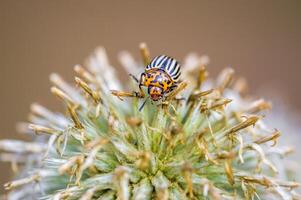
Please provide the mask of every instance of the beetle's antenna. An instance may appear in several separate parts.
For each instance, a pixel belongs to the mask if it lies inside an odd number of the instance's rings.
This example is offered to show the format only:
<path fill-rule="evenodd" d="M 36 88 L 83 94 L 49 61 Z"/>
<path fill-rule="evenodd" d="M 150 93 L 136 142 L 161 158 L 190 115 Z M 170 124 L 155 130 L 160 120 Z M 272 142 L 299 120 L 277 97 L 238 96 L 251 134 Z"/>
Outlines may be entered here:
<path fill-rule="evenodd" d="M 146 103 L 149 98 L 149 95 L 142 104 L 139 109 L 139 112 L 141 112 Z"/>
<path fill-rule="evenodd" d="M 130 73 L 129 76 L 134 79 L 137 83 L 139 83 L 139 79 L 138 81 L 137 77 Z"/>

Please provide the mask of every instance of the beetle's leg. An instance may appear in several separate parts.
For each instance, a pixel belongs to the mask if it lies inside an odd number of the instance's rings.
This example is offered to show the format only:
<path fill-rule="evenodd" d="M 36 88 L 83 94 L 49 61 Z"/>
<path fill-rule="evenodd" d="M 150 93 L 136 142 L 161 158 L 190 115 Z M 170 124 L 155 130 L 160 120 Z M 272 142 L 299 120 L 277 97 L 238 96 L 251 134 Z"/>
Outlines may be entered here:
<path fill-rule="evenodd" d="M 145 96 L 145 94 L 142 88 L 143 85 L 144 87 L 144 85 L 142 78 L 144 75 L 144 73 L 142 73 L 141 76 L 140 81 L 136 80 L 139 82 L 139 92 L 133 91 L 135 92 L 128 92 L 113 90 L 111 90 L 111 93 L 115 96 L 116 96 L 121 100 L 123 100 L 122 97 L 129 97 L 144 98 Z"/>
<path fill-rule="evenodd" d="M 174 90 L 175 89 L 179 86 L 176 84 L 172 85 L 166 90 L 166 91 L 163 96 L 165 99 L 170 95 L 171 95 Z"/>
<path fill-rule="evenodd" d="M 141 84 L 139 84 L 139 89 L 141 98 L 144 98 L 145 96 L 144 90 L 142 88 L 143 85 Z"/>
<path fill-rule="evenodd" d="M 169 93 L 173 92 L 179 85 L 177 84 L 172 85 L 169 89 Z"/>
<path fill-rule="evenodd" d="M 168 94 L 170 94 L 166 96 L 168 96 L 172 93 L 173 93 L 176 88 L 178 88 L 179 85 L 173 85 L 173 87 L 172 85 Z M 178 97 L 180 98 L 174 97 L 175 100 L 178 101 L 186 100 L 186 98 L 184 97 Z M 178 94 L 181 90 L 176 93 Z M 185 85 L 184 87 L 186 87 Z"/>
<path fill-rule="evenodd" d="M 145 96 L 145 94 L 142 88 L 140 87 L 143 85 L 139 85 L 139 92 L 134 91 L 132 92 L 128 92 L 113 90 L 111 90 L 111 94 L 117 97 L 121 100 L 123 100 L 122 96 L 123 97 L 129 97 L 144 98 Z"/>
<path fill-rule="evenodd" d="M 139 98 L 144 98 L 145 96 L 144 89 L 143 91 L 142 86 L 144 86 L 144 78 L 145 74 L 143 73 L 142 72 L 140 79 L 139 84 L 138 88 L 139 86 L 139 92 L 136 92 L 136 96 Z"/>
<path fill-rule="evenodd" d="M 187 82 L 181 82 L 177 87 L 170 92 L 166 98 L 167 101 L 170 100 L 174 99 L 176 95 L 186 88 L 187 86 Z"/>

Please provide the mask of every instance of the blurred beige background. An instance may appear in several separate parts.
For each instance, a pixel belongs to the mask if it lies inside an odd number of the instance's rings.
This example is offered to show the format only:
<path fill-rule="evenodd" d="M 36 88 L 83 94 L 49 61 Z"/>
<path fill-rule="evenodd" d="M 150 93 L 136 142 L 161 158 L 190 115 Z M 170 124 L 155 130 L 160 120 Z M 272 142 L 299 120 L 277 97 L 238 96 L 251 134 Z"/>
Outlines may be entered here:
<path fill-rule="evenodd" d="M 19 1 L 15 0 L 0 0 L 0 131 L 0 139 L 9 137 L 14 138 L 20 137 L 15 132 L 15 123 L 26 119 L 29 105 L 35 101 L 47 105 L 51 108 L 56 108 L 60 103 L 50 95 L 48 76 L 51 72 L 60 72 L 69 82 L 73 80 L 73 64 L 81 63 L 97 45 L 102 45 L 106 47 L 112 63 L 119 67 L 116 56 L 120 50 L 128 49 L 138 58 L 138 44 L 142 41 L 148 42 L 152 55 L 164 53 L 174 56 L 180 60 L 189 52 L 193 51 L 210 56 L 211 60 L 209 70 L 213 76 L 222 68 L 229 65 L 233 66 L 239 74 L 248 78 L 250 85 L 251 92 L 255 94 L 263 94 L 268 97 L 271 92 L 265 94 L 266 88 L 274 92 L 280 93 L 289 105 L 296 110 L 300 110 L 301 106 L 300 82 L 301 62 L 301 0 L 270 0 L 236 1 L 232 0 L 224 1 L 205 1 L 201 0 L 189 1 L 161 1 L 157 0 L 149 1 L 134 0 L 124 1 L 86 1 L 78 0 L 66 1 L 50 0 L 46 1 L 36 0 Z M 0 185 L 6 182 L 10 174 L 9 165 L 0 163 Z"/>

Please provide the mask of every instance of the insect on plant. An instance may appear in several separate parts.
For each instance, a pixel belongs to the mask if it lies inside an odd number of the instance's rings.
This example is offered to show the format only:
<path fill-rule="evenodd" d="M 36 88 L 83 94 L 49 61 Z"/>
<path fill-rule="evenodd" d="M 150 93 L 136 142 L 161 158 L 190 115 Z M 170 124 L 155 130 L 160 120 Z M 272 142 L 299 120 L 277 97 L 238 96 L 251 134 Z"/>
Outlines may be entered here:
<path fill-rule="evenodd" d="M 150 59 L 148 51 L 145 45 L 140 46 L 141 52 L 144 59 L 145 71 L 140 75 L 140 79 L 136 78 L 133 74 L 128 74 L 138 83 L 139 91 L 127 92 L 112 90 L 112 94 L 118 97 L 122 100 L 121 97 L 146 98 L 142 105 L 140 106 L 139 110 L 140 112 L 149 98 L 153 101 L 151 102 L 162 103 L 174 99 L 177 94 L 186 87 L 187 83 L 180 81 L 181 67 L 177 60 L 171 57 L 165 55 L 161 55 L 154 57 L 151 61 Z M 148 95 L 147 98 L 142 87 L 146 87 Z"/>

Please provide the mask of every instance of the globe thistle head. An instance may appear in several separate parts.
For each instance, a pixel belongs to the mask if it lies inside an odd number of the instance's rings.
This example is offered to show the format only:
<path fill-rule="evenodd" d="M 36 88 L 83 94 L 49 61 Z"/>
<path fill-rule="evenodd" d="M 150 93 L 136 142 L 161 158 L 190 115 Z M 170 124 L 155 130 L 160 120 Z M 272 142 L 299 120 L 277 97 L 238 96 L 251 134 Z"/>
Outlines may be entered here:
<path fill-rule="evenodd" d="M 66 109 L 66 113 L 55 113 L 36 103 L 31 106 L 30 122 L 18 125 L 21 131 L 31 134 L 37 134 L 32 143 L 12 140 L 0 140 L 0 149 L 8 153 L 2 155 L 1 159 L 12 162 L 13 169 L 18 172 L 15 180 L 6 184 L 5 188 L 12 191 L 7 196 L 11 199 L 79 199 L 83 200 L 94 199 L 144 200 L 151 199 L 165 200 L 170 199 L 290 199 L 299 198 L 295 190 L 299 185 L 293 178 L 293 170 L 282 161 L 291 150 L 276 146 L 281 133 L 276 129 L 267 128 L 263 120 L 263 111 L 270 108 L 270 104 L 262 99 L 255 100 L 246 95 L 246 85 L 244 79 L 234 77 L 234 71 L 230 67 L 223 70 L 216 80 L 208 78 L 206 67 L 209 61 L 207 56 L 200 57 L 193 54 L 188 55 L 182 65 L 182 84 L 159 105 L 151 101 L 145 101 L 144 109 L 138 110 L 143 102 L 133 95 L 138 89 L 137 83 L 131 80 L 126 84 L 121 84 L 114 69 L 110 64 L 103 48 L 98 48 L 85 64 L 86 68 L 79 65 L 73 67 L 76 73 L 75 86 L 68 84 L 58 74 L 51 74 L 50 79 L 54 85 L 50 91 L 62 101 Z M 126 72 L 137 76 L 144 70 L 144 66 L 150 61 L 150 54 L 145 44 L 141 45 L 142 62 L 136 62 L 128 52 L 119 53 L 119 59 Z M 117 98 L 130 95 L 134 98 Z"/>

